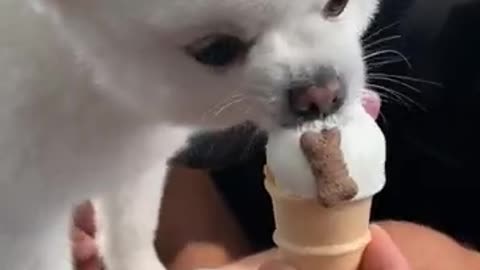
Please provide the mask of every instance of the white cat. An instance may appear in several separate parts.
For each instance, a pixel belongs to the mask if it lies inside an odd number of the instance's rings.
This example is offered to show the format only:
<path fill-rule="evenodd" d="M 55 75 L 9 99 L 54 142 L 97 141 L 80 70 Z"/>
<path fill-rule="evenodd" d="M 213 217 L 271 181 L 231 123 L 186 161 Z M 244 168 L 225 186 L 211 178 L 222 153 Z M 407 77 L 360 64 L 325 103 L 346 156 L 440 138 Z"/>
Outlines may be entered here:
<path fill-rule="evenodd" d="M 153 249 L 153 237 L 166 167 L 165 162 L 184 142 L 191 130 L 226 127 L 247 119 L 253 120 L 266 130 L 281 126 L 293 126 L 300 122 L 326 114 L 340 120 L 365 83 L 365 73 L 360 38 L 377 8 L 377 0 L 61 0 L 1 0 L 0 5 L 0 270 L 71 270 L 70 245 L 68 235 L 72 206 L 86 199 L 98 199 L 102 247 L 109 270 L 162 269 Z"/>

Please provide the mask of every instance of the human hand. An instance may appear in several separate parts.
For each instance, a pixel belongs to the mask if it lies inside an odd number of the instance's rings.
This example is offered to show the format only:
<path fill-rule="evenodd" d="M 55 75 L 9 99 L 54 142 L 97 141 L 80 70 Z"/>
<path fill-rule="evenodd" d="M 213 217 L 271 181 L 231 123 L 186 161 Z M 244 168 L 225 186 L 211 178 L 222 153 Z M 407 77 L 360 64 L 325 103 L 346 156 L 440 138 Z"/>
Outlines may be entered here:
<path fill-rule="evenodd" d="M 96 230 L 95 229 L 93 209 L 92 205 L 88 201 L 75 209 L 74 214 L 74 227 L 71 234 L 73 257 L 74 263 L 76 270 L 101 270 L 102 266 L 98 254 L 98 252 L 94 238 Z"/>
<path fill-rule="evenodd" d="M 409 270 L 411 269 L 406 260 L 388 234 L 380 227 L 376 225 L 372 225 L 371 228 L 372 240 L 367 247 L 364 253 L 362 260 L 361 265 L 359 270 Z M 272 250 L 264 253 L 247 258 L 216 270 L 296 270 L 295 268 L 284 263 L 279 258 L 276 250 Z M 333 270 L 331 269 L 317 269 L 320 270 Z"/>
<path fill-rule="evenodd" d="M 411 269 L 406 259 L 401 252 L 387 232 L 379 226 L 375 225 L 371 226 L 372 241 L 367 247 L 364 254 L 361 265 L 361 270 L 407 270 Z"/>

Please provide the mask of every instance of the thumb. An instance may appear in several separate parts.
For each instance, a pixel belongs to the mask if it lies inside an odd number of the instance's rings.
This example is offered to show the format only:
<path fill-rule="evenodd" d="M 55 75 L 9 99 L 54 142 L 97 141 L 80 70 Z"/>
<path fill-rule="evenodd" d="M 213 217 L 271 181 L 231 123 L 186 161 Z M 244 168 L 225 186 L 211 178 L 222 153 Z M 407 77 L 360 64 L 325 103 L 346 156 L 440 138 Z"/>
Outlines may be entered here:
<path fill-rule="evenodd" d="M 408 263 L 386 231 L 383 230 L 380 226 L 376 225 L 371 225 L 372 242 L 366 248 L 362 262 L 361 269 L 364 270 L 410 270 Z"/>
<path fill-rule="evenodd" d="M 296 269 L 289 265 L 279 260 L 270 260 L 272 261 L 268 261 L 260 266 L 258 269 L 259 270 L 296 270 Z"/>

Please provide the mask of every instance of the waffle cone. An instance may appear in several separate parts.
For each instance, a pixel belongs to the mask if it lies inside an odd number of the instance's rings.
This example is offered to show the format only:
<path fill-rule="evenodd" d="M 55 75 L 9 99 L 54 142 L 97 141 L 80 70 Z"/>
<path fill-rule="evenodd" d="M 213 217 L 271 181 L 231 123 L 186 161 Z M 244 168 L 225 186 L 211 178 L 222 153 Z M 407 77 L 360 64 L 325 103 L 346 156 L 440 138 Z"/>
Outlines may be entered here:
<path fill-rule="evenodd" d="M 351 202 L 333 207 L 327 208 L 319 204 L 317 200 L 299 198 L 284 194 L 276 186 L 272 175 L 265 167 L 265 186 L 272 199 L 276 228 L 273 238 L 279 249 L 283 260 L 299 270 L 318 270 L 322 269 L 335 270 L 355 270 L 359 268 L 363 252 L 370 239 L 369 224 L 371 205 L 371 199 Z"/>

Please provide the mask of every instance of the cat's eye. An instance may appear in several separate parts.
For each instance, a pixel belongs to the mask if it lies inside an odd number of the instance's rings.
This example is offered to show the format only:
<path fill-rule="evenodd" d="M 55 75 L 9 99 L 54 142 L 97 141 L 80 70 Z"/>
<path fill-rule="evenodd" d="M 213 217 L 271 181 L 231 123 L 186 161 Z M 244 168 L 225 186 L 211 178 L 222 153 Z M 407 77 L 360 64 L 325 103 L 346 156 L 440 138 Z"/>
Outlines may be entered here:
<path fill-rule="evenodd" d="M 249 48 L 249 44 L 237 37 L 229 35 L 225 35 L 215 35 L 206 37 L 196 41 L 186 48 L 188 54 L 192 56 L 196 61 L 202 64 L 213 67 L 225 67 L 233 64 L 242 59 L 246 54 Z"/>
<path fill-rule="evenodd" d="M 342 14 L 346 7 L 349 1 L 350 0 L 329 0 L 325 6 L 323 11 L 325 16 L 329 18 L 337 17 Z"/>

